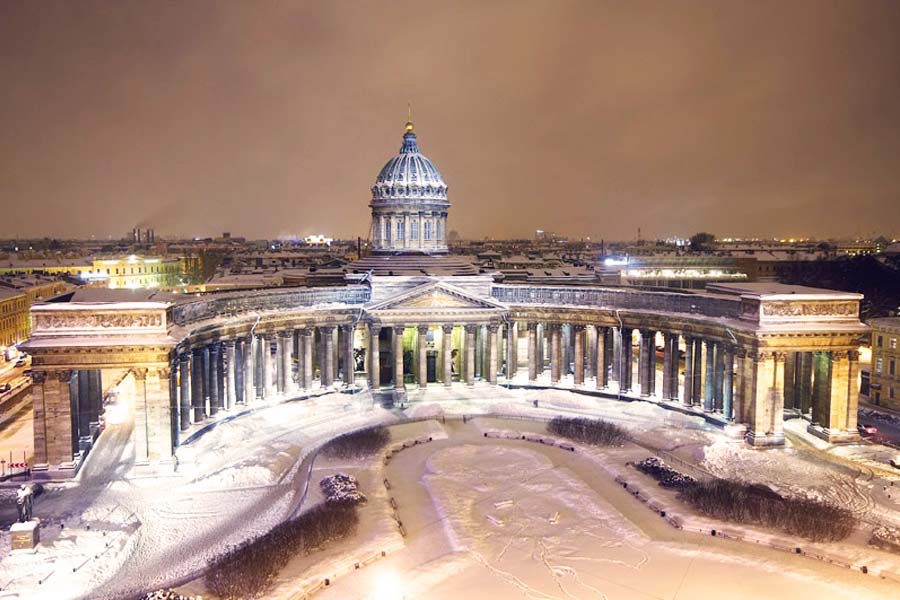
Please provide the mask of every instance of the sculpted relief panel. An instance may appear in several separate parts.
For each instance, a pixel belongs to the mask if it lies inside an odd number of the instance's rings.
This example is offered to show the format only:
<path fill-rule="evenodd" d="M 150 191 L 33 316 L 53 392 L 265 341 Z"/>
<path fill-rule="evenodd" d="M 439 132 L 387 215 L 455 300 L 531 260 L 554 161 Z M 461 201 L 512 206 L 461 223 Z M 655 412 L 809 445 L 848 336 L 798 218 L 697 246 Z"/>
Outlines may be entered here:
<path fill-rule="evenodd" d="M 763 303 L 763 317 L 856 317 L 858 313 L 857 302 L 812 302 L 772 301 Z"/>
<path fill-rule="evenodd" d="M 33 314 L 34 330 L 89 329 L 100 329 L 104 330 L 113 328 L 132 329 L 161 329 L 164 325 L 162 312 L 124 312 L 106 313 L 86 312 L 82 313 L 71 311 L 65 312 L 43 314 L 39 313 Z"/>

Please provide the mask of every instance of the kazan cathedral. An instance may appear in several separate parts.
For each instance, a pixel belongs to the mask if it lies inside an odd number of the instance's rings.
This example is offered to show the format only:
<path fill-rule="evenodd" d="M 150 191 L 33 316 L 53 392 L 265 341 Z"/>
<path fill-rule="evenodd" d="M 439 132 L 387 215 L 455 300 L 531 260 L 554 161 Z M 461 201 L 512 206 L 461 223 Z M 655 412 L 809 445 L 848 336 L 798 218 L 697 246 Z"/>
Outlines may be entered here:
<path fill-rule="evenodd" d="M 343 286 L 289 287 L 190 296 L 144 291 L 82 289 L 32 307 L 33 336 L 24 349 L 33 356 L 34 476 L 65 477 L 73 475 L 99 436 L 110 396 L 128 390 L 134 460 L 138 464 L 169 465 L 182 447 L 204 431 L 257 405 L 300 400 L 332 392 L 367 394 L 402 417 L 404 409 L 430 398 L 490 397 L 496 387 L 561 388 L 581 395 L 647 402 L 700 417 L 753 446 L 782 446 L 784 418 L 804 418 L 809 431 L 833 443 L 857 439 L 857 349 L 868 328 L 858 320 L 861 295 L 773 283 L 709 284 L 704 292 L 665 291 L 603 286 L 507 284 L 448 252 L 449 187 L 436 167 L 420 150 L 412 122 L 407 123 L 398 154 L 386 161 L 371 189 L 371 255 L 354 262 Z"/>

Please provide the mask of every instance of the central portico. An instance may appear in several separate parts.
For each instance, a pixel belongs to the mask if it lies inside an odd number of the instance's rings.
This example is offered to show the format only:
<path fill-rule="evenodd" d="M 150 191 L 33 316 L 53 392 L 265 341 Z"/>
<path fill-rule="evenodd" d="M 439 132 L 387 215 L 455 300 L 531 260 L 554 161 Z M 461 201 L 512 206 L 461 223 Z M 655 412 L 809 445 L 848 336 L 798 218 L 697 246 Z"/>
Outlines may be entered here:
<path fill-rule="evenodd" d="M 482 296 L 438 279 L 424 281 L 409 281 L 413 288 L 395 294 L 366 308 L 370 331 L 370 386 L 375 390 L 388 383 L 392 384 L 394 401 L 405 398 L 405 385 L 408 381 L 422 388 L 437 381 L 448 387 L 455 380 L 473 386 L 477 376 L 494 384 L 497 380 L 497 334 L 501 325 L 509 316 L 509 308 L 486 296 Z M 477 369 L 479 355 L 484 357 L 487 369 Z M 379 286 L 379 277 L 372 282 L 374 293 Z M 382 342 L 390 342 L 390 350 L 382 349 Z M 385 357 L 391 361 L 389 366 L 384 364 Z"/>

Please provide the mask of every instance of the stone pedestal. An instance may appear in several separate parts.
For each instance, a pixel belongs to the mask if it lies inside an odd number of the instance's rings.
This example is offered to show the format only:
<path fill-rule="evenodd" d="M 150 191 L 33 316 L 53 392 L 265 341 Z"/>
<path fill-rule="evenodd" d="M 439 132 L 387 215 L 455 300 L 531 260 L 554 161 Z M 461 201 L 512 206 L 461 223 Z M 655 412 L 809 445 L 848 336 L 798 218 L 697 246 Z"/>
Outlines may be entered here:
<path fill-rule="evenodd" d="M 810 424 L 807 428 L 807 432 L 819 438 L 832 444 L 851 443 L 859 443 L 861 438 L 857 431 L 827 429 L 815 424 Z"/>
<path fill-rule="evenodd" d="M 11 540 L 11 550 L 31 550 L 39 543 L 40 539 L 39 533 L 40 529 L 40 520 L 35 518 L 24 523 L 18 522 L 14 523 L 10 528 Z"/>

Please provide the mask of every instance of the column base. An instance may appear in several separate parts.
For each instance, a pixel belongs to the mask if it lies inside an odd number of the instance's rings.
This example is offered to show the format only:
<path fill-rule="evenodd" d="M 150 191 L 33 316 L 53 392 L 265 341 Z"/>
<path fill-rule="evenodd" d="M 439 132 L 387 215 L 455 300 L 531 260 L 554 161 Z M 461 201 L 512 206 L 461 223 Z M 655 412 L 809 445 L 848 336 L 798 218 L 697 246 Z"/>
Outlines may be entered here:
<path fill-rule="evenodd" d="M 779 447 L 784 445 L 784 432 L 772 433 L 759 433 L 752 431 L 748 431 L 744 439 L 750 445 L 756 447 Z"/>
<path fill-rule="evenodd" d="M 807 428 L 807 432 L 823 440 L 833 444 L 841 444 L 858 443 L 861 439 L 859 433 L 855 431 L 841 430 L 830 430 L 815 424 L 809 424 Z"/>
<path fill-rule="evenodd" d="M 728 423 L 723 427 L 726 437 L 737 440 L 742 440 L 746 437 L 748 428 L 746 424 Z"/>

